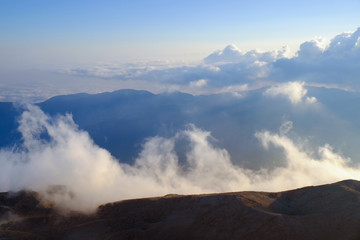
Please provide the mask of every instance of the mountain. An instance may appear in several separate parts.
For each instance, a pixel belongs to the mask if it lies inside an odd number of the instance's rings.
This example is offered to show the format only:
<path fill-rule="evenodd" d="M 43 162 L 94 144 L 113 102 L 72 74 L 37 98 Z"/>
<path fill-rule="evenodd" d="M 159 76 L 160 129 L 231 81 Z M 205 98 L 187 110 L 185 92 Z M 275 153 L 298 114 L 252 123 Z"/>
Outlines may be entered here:
<path fill-rule="evenodd" d="M 16 119 L 19 115 L 20 114 L 20 110 L 15 107 L 12 103 L 8 102 L 0 102 L 0 117 L 1 115 L 0 122 L 0 147 L 7 146 L 14 144 L 21 137 L 20 133 L 16 131 L 18 125 L 16 121 Z"/>
<path fill-rule="evenodd" d="M 274 193 L 264 192 L 239 192 L 199 195 L 176 195 L 172 194 L 161 197 L 127 200 L 105 204 L 99 207 L 94 214 L 86 215 L 73 212 L 62 214 L 55 210 L 50 203 L 43 203 L 39 194 L 32 192 L 0 193 L 0 239 L 85 239 L 89 240 L 94 239 L 345 239 L 360 239 L 360 182 L 353 180 L 347 180 L 332 184 L 307 187 L 294 190 Z"/>
<path fill-rule="evenodd" d="M 132 164 L 137 157 L 147 139 L 156 136 L 168 138 L 175 136 L 178 132 L 185 129 L 188 123 L 194 124 L 199 128 L 210 132 L 216 140 L 212 142 L 215 146 L 226 149 L 229 153 L 233 162 L 248 168 L 255 169 L 272 166 L 274 162 L 279 162 L 283 158 L 282 153 L 273 149 L 264 149 L 254 135 L 258 131 L 267 130 L 273 132 L 278 132 L 281 125 L 287 121 L 291 121 L 293 139 L 302 139 L 309 142 L 308 147 L 313 147 L 312 151 L 317 151 L 317 147 L 329 144 L 334 147 L 336 152 L 340 152 L 357 163 L 359 154 L 357 144 L 360 140 L 360 129 L 358 125 L 360 118 L 360 94 L 341 90 L 316 87 L 307 87 L 307 96 L 316 97 L 317 102 L 313 104 L 302 102 L 294 104 L 285 97 L 273 97 L 266 95 L 267 88 L 249 91 L 240 96 L 229 93 L 202 95 L 196 96 L 179 92 L 155 94 L 146 91 L 122 90 L 97 94 L 78 94 L 58 96 L 38 104 L 44 112 L 54 117 L 67 113 L 71 113 L 74 120 L 80 129 L 87 131 L 98 146 L 106 149 L 121 162 Z M 21 141 L 21 136 L 15 129 L 19 126 L 16 122 L 24 109 L 18 106 L 14 107 L 11 103 L 0 103 L 0 147 L 11 147 Z M 177 154 L 180 158 L 184 153 L 179 150 Z M 180 150 L 187 147 L 175 146 Z"/>

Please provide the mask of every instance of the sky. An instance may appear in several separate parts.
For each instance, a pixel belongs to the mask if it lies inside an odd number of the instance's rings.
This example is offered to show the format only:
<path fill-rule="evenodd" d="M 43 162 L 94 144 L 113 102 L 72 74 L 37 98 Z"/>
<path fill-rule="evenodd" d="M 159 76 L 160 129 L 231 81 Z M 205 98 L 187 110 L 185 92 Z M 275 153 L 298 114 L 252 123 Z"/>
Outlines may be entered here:
<path fill-rule="evenodd" d="M 263 0 L 245 1 L 226 0 L 222 1 L 209 0 L 189 1 L 158 0 L 150 1 L 145 0 L 99 1 L 70 0 L 56 1 L 34 0 L 0 0 L 0 62 L 7 67 L 66 64 L 80 64 L 99 61 L 120 61 L 159 60 L 196 61 L 205 57 L 210 53 L 229 44 L 235 44 L 242 50 L 259 49 L 268 50 L 287 45 L 295 52 L 301 43 L 319 36 L 329 38 L 341 32 L 356 30 L 360 21 L 360 16 L 357 11 L 360 7 L 360 0 L 340 1 L 280 1 L 267 1 Z"/>

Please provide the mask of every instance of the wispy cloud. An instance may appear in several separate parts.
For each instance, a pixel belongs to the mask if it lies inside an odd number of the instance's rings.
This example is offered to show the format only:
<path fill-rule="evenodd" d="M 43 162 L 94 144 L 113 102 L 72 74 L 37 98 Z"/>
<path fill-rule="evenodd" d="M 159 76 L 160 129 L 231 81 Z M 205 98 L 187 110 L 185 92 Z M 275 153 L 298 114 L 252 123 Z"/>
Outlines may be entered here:
<path fill-rule="evenodd" d="M 78 129 L 72 119 L 71 115 L 60 116 L 52 118 L 43 113 L 40 109 L 34 106 L 30 106 L 21 116 L 19 129 L 23 136 L 24 144 L 16 149 L 0 149 L 0 191 L 30 189 L 40 192 L 45 200 L 54 202 L 59 208 L 84 211 L 92 211 L 101 203 L 129 198 L 146 197 L 171 193 L 178 193 L 183 194 L 251 190 L 257 190 L 278 191 L 307 185 L 320 184 L 347 178 L 360 179 L 360 166 L 350 166 L 351 160 L 337 153 L 329 145 L 319 146 L 317 154 L 309 152 L 291 139 L 288 134 L 292 126 L 292 122 L 287 122 L 281 128 L 280 133 L 265 131 L 256 132 L 255 135 L 265 149 L 273 146 L 283 152 L 286 162 L 272 169 L 249 170 L 234 164 L 227 150 L 216 146 L 212 144 L 213 138 L 210 132 L 202 130 L 193 125 L 189 125 L 186 129 L 169 138 L 156 136 L 148 139 L 145 143 L 134 165 L 122 164 L 111 156 L 109 152 L 95 145 L 87 133 Z M 181 162 L 175 146 L 179 141 L 186 142 L 185 162 Z M 40 139 L 40 134 L 48 134 L 47 140 Z"/>

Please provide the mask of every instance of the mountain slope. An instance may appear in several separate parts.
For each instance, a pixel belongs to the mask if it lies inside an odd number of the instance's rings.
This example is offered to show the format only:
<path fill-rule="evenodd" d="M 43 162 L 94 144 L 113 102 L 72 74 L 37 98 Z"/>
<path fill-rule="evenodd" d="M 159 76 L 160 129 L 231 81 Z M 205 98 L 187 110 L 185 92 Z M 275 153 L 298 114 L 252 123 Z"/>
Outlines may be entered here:
<path fill-rule="evenodd" d="M 360 183 L 351 179 L 337 183 L 313 187 L 309 187 L 277 193 L 257 192 L 245 192 L 199 195 L 168 195 L 163 197 L 128 200 L 106 204 L 99 207 L 96 213 L 92 215 L 82 215 L 75 213 L 70 213 L 65 216 L 58 214 L 52 207 L 41 202 L 37 194 L 23 192 L 16 195 L 0 194 L 1 229 L 0 234 L 1 239 L 360 239 Z"/>

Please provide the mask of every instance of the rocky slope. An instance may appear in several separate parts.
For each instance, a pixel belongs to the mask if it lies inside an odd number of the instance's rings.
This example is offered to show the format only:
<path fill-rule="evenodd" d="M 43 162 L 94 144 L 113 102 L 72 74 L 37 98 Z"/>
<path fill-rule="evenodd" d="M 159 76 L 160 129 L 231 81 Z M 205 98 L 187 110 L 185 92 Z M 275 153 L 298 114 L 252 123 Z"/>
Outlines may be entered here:
<path fill-rule="evenodd" d="M 244 192 L 198 195 L 168 195 L 163 197 L 128 200 L 105 204 L 99 207 L 94 215 L 86 215 L 75 213 L 70 213 L 64 216 L 60 214 L 48 204 L 44 204 L 36 193 L 31 192 L 9 193 L 0 193 L 0 239 L 63 239 L 67 240 L 78 239 L 222 239 L 360 239 L 360 182 L 352 180 L 348 180 L 337 183 L 276 193 L 260 192 Z"/>

